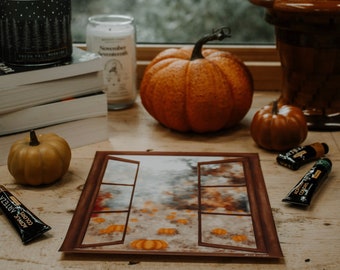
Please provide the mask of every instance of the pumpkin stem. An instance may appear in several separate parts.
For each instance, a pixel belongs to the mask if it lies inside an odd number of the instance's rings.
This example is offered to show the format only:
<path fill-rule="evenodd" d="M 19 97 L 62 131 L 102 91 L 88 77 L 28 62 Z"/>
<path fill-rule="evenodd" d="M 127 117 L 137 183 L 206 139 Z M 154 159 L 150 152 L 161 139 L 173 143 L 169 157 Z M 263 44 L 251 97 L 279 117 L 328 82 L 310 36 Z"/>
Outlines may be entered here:
<path fill-rule="evenodd" d="M 202 54 L 202 49 L 203 45 L 209 41 L 217 40 L 221 40 L 220 41 L 227 37 L 231 37 L 231 31 L 229 27 L 222 27 L 215 30 L 213 29 L 212 33 L 205 36 L 196 42 L 190 60 L 192 61 L 196 59 L 200 59 L 204 58 Z M 226 33 L 225 31 L 226 29 Z"/>
<path fill-rule="evenodd" d="M 272 107 L 272 114 L 274 115 L 278 114 L 278 102 L 276 99 L 274 102 L 273 100 Z"/>
<path fill-rule="evenodd" d="M 40 143 L 38 139 L 34 130 L 31 130 L 30 133 L 30 140 L 29 145 L 32 146 L 38 146 Z"/>

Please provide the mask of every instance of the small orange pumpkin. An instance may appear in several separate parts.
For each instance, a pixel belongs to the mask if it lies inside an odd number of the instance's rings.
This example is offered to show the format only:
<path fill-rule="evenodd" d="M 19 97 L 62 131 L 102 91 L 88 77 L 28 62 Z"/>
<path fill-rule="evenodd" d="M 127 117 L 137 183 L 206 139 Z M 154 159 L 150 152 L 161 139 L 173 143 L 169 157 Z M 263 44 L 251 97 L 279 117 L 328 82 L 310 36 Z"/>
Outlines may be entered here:
<path fill-rule="evenodd" d="M 297 146 L 306 139 L 308 131 L 306 119 L 301 109 L 295 106 L 278 104 L 275 100 L 272 104 L 265 106 L 257 112 L 255 114 L 252 121 L 250 131 L 251 131 L 251 135 L 255 142 L 261 147 L 268 150 L 283 151 Z"/>
<path fill-rule="evenodd" d="M 253 81 L 249 71 L 243 62 L 230 53 L 212 49 L 201 50 L 203 46 L 207 41 L 220 40 L 231 35 L 224 32 L 225 28 L 221 28 L 211 34 L 204 37 L 197 42 L 193 48 L 184 47 L 179 49 L 168 49 L 158 54 L 148 66 L 144 74 L 140 89 L 142 103 L 147 111 L 157 120 L 165 126 L 171 129 L 183 132 L 192 131 L 200 133 L 211 132 L 234 126 L 243 118 L 250 108 L 253 95 Z"/>
<path fill-rule="evenodd" d="M 141 250 L 160 250 L 165 249 L 168 247 L 168 243 L 166 241 L 158 239 L 138 239 L 131 242 L 130 245 L 133 248 Z"/>

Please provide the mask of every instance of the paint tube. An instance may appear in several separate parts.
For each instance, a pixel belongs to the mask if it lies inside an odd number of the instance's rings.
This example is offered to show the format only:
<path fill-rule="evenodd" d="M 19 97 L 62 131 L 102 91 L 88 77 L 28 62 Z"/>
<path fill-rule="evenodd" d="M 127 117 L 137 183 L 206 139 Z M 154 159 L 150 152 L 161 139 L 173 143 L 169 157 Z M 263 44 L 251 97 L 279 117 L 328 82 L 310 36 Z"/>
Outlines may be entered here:
<path fill-rule="evenodd" d="M 310 145 L 302 146 L 294 148 L 285 153 L 280 153 L 277 157 L 277 161 L 280 165 L 284 166 L 293 170 L 297 170 L 298 169 L 303 165 L 309 162 L 317 159 L 328 153 L 329 149 L 328 145 L 325 143 L 321 143 L 317 142 Z"/>
<path fill-rule="evenodd" d="M 20 236 L 23 243 L 26 244 L 31 241 L 40 236 L 47 231 L 52 228 L 43 222 L 35 215 L 28 209 L 14 196 L 7 190 L 4 186 L 0 185 L 0 207 L 2 211 L 16 230 Z"/>
<path fill-rule="evenodd" d="M 301 205 L 306 206 L 310 205 L 312 199 L 315 194 L 319 189 L 322 183 L 324 182 L 332 168 L 332 162 L 327 158 L 320 158 L 315 164 L 291 190 L 282 201 L 284 202 Z"/>

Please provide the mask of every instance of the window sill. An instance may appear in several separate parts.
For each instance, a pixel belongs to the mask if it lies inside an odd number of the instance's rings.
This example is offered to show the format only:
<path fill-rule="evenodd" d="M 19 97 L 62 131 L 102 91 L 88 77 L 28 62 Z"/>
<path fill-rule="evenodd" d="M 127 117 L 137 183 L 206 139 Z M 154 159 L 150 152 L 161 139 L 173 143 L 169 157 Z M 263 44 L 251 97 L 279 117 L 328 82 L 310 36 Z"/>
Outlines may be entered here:
<path fill-rule="evenodd" d="M 204 48 L 213 48 L 228 51 L 241 59 L 248 67 L 253 76 L 255 90 L 268 90 L 277 91 L 281 89 L 282 75 L 281 66 L 279 56 L 275 46 L 271 45 L 258 45 L 250 46 L 237 45 L 233 46 L 229 45 L 208 45 Z M 163 50 L 170 48 L 179 48 L 184 45 L 166 44 L 162 45 L 154 44 L 137 44 L 137 81 L 139 86 L 146 67 L 157 54 Z M 83 48 L 87 47 L 83 44 L 79 44 L 78 46 Z"/>

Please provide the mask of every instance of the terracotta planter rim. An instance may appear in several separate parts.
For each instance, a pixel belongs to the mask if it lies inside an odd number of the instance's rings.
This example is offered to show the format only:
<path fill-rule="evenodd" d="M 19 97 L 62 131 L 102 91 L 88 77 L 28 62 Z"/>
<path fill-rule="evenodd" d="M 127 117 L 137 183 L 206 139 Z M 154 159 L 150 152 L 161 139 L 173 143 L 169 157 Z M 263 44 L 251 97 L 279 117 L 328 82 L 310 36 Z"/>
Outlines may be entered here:
<path fill-rule="evenodd" d="M 313 0 L 315 1 L 309 0 L 248 0 L 253 4 L 278 11 L 289 12 L 300 12 L 302 13 L 306 12 L 329 13 L 340 13 L 340 1 L 336 0 Z"/>

